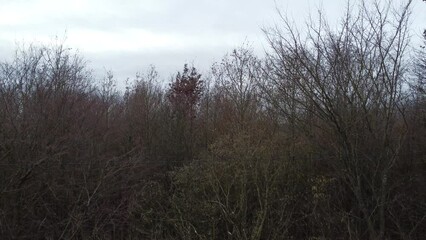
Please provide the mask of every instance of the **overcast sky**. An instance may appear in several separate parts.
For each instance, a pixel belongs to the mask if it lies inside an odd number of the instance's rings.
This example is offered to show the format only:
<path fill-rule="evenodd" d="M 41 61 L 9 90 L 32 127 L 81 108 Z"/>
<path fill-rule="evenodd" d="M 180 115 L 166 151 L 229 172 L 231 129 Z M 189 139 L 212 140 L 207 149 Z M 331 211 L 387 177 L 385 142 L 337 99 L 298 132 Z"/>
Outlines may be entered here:
<path fill-rule="evenodd" d="M 0 0 L 0 61 L 12 57 L 17 43 L 29 43 L 33 42 L 50 43 L 57 36 L 61 39 L 66 38 L 65 45 L 78 49 L 99 77 L 105 70 L 112 70 L 119 81 L 134 76 L 136 72 L 145 70 L 152 63 L 166 80 L 170 75 L 181 69 L 184 63 L 191 63 L 205 72 L 214 61 L 219 61 L 224 54 L 246 42 L 259 54 L 267 47 L 261 28 L 269 26 L 277 22 L 276 6 L 295 20 L 297 24 L 302 24 L 309 12 L 315 12 L 318 7 L 323 8 L 333 22 L 344 10 L 345 0 L 175 0 L 66 0 Z M 420 35 L 421 29 L 426 27 L 426 4 L 418 0 L 414 0 L 413 23 L 413 34 Z"/>

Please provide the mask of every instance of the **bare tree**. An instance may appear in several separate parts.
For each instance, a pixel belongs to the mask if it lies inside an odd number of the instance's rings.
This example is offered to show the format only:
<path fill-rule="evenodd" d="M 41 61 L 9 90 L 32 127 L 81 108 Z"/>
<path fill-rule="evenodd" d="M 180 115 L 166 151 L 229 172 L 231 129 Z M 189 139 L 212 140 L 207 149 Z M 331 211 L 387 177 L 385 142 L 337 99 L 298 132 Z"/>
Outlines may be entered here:
<path fill-rule="evenodd" d="M 411 1 L 401 6 L 394 6 L 391 2 L 383 3 L 376 2 L 371 5 L 363 1 L 359 6 L 356 14 L 348 7 L 338 30 L 333 30 L 320 12 L 318 22 L 311 21 L 307 25 L 307 34 L 301 34 L 285 16 L 281 15 L 283 22 L 283 28 L 277 27 L 265 31 L 272 50 L 268 58 L 268 82 L 261 84 L 269 101 L 278 108 L 288 121 L 294 122 L 301 131 L 308 133 L 310 138 L 333 154 L 336 159 L 334 165 L 342 179 L 352 191 L 363 220 L 367 227 L 370 239 L 384 239 L 388 205 L 392 201 L 390 179 L 391 170 L 399 158 L 399 154 L 406 131 L 406 126 L 398 120 L 404 117 L 402 102 L 404 95 L 406 64 L 405 53 L 409 39 L 408 24 Z M 328 139 L 323 139 L 325 133 Z"/>
<path fill-rule="evenodd" d="M 222 96 L 232 104 L 232 109 L 228 109 L 228 111 L 236 113 L 235 121 L 236 121 L 238 130 L 243 130 L 247 128 L 247 123 L 256 113 L 259 98 L 255 80 L 258 76 L 260 66 L 260 62 L 250 49 L 246 47 L 241 47 L 241 48 L 233 50 L 231 54 L 225 56 L 220 63 L 214 64 L 212 68 L 213 79 L 216 83 L 216 87 Z"/>

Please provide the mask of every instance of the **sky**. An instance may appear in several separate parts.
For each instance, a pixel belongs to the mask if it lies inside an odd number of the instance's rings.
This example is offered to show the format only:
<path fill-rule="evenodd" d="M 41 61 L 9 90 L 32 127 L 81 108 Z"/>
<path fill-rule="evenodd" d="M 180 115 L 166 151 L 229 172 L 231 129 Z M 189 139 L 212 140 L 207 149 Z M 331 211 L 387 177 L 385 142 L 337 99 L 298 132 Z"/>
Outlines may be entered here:
<path fill-rule="evenodd" d="M 137 73 L 145 71 L 152 63 L 165 80 L 181 69 L 185 63 L 192 64 L 203 72 L 207 72 L 212 63 L 219 61 L 228 52 L 244 43 L 253 48 L 254 52 L 261 55 L 268 47 L 262 29 L 279 23 L 277 9 L 286 14 L 299 25 L 303 24 L 309 14 L 320 8 L 324 10 L 331 22 L 337 21 L 339 14 L 343 13 L 346 1 L 341 0 L 170 0 L 24 0 L 0 0 L 0 61 L 12 58 L 17 45 L 32 43 L 48 44 L 57 41 L 64 41 L 66 46 L 77 50 L 88 62 L 89 67 L 94 69 L 95 76 L 101 77 L 110 69 L 121 84 L 128 78 L 132 79 Z M 414 0 L 412 25 L 414 37 L 418 37 L 426 24 L 426 4 L 418 0 Z M 393 0 L 400 3 L 405 0 Z"/>

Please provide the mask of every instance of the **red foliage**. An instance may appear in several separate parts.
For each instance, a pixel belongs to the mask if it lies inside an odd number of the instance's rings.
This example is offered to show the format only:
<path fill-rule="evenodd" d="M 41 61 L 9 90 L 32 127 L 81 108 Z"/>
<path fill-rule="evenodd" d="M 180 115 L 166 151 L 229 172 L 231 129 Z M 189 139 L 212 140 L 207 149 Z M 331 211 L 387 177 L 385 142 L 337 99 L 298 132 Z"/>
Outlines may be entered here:
<path fill-rule="evenodd" d="M 200 100 L 203 89 L 203 82 L 204 81 L 200 80 L 201 76 L 194 67 L 190 68 L 185 63 L 183 73 L 178 73 L 174 81 L 175 82 L 170 83 L 170 87 L 168 95 L 168 99 L 172 105 L 174 112 L 181 111 L 186 115 L 190 117 L 195 117 L 195 113 L 196 107 Z"/>

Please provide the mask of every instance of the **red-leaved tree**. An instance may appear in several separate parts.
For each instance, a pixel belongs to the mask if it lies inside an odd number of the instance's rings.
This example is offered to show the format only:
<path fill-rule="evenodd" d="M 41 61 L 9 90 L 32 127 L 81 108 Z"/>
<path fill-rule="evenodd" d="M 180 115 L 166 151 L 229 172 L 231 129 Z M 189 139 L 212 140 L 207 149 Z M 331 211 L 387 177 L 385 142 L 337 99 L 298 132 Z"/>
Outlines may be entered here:
<path fill-rule="evenodd" d="M 196 126 L 195 122 L 197 110 L 203 91 L 203 81 L 201 80 L 201 76 L 194 67 L 189 68 L 185 63 L 183 72 L 177 74 L 173 82 L 170 83 L 170 87 L 167 95 L 171 105 L 170 105 L 172 114 L 171 125 L 171 137 L 172 143 L 170 144 L 172 156 L 172 161 L 179 161 L 188 160 L 193 157 L 195 141 Z"/>

